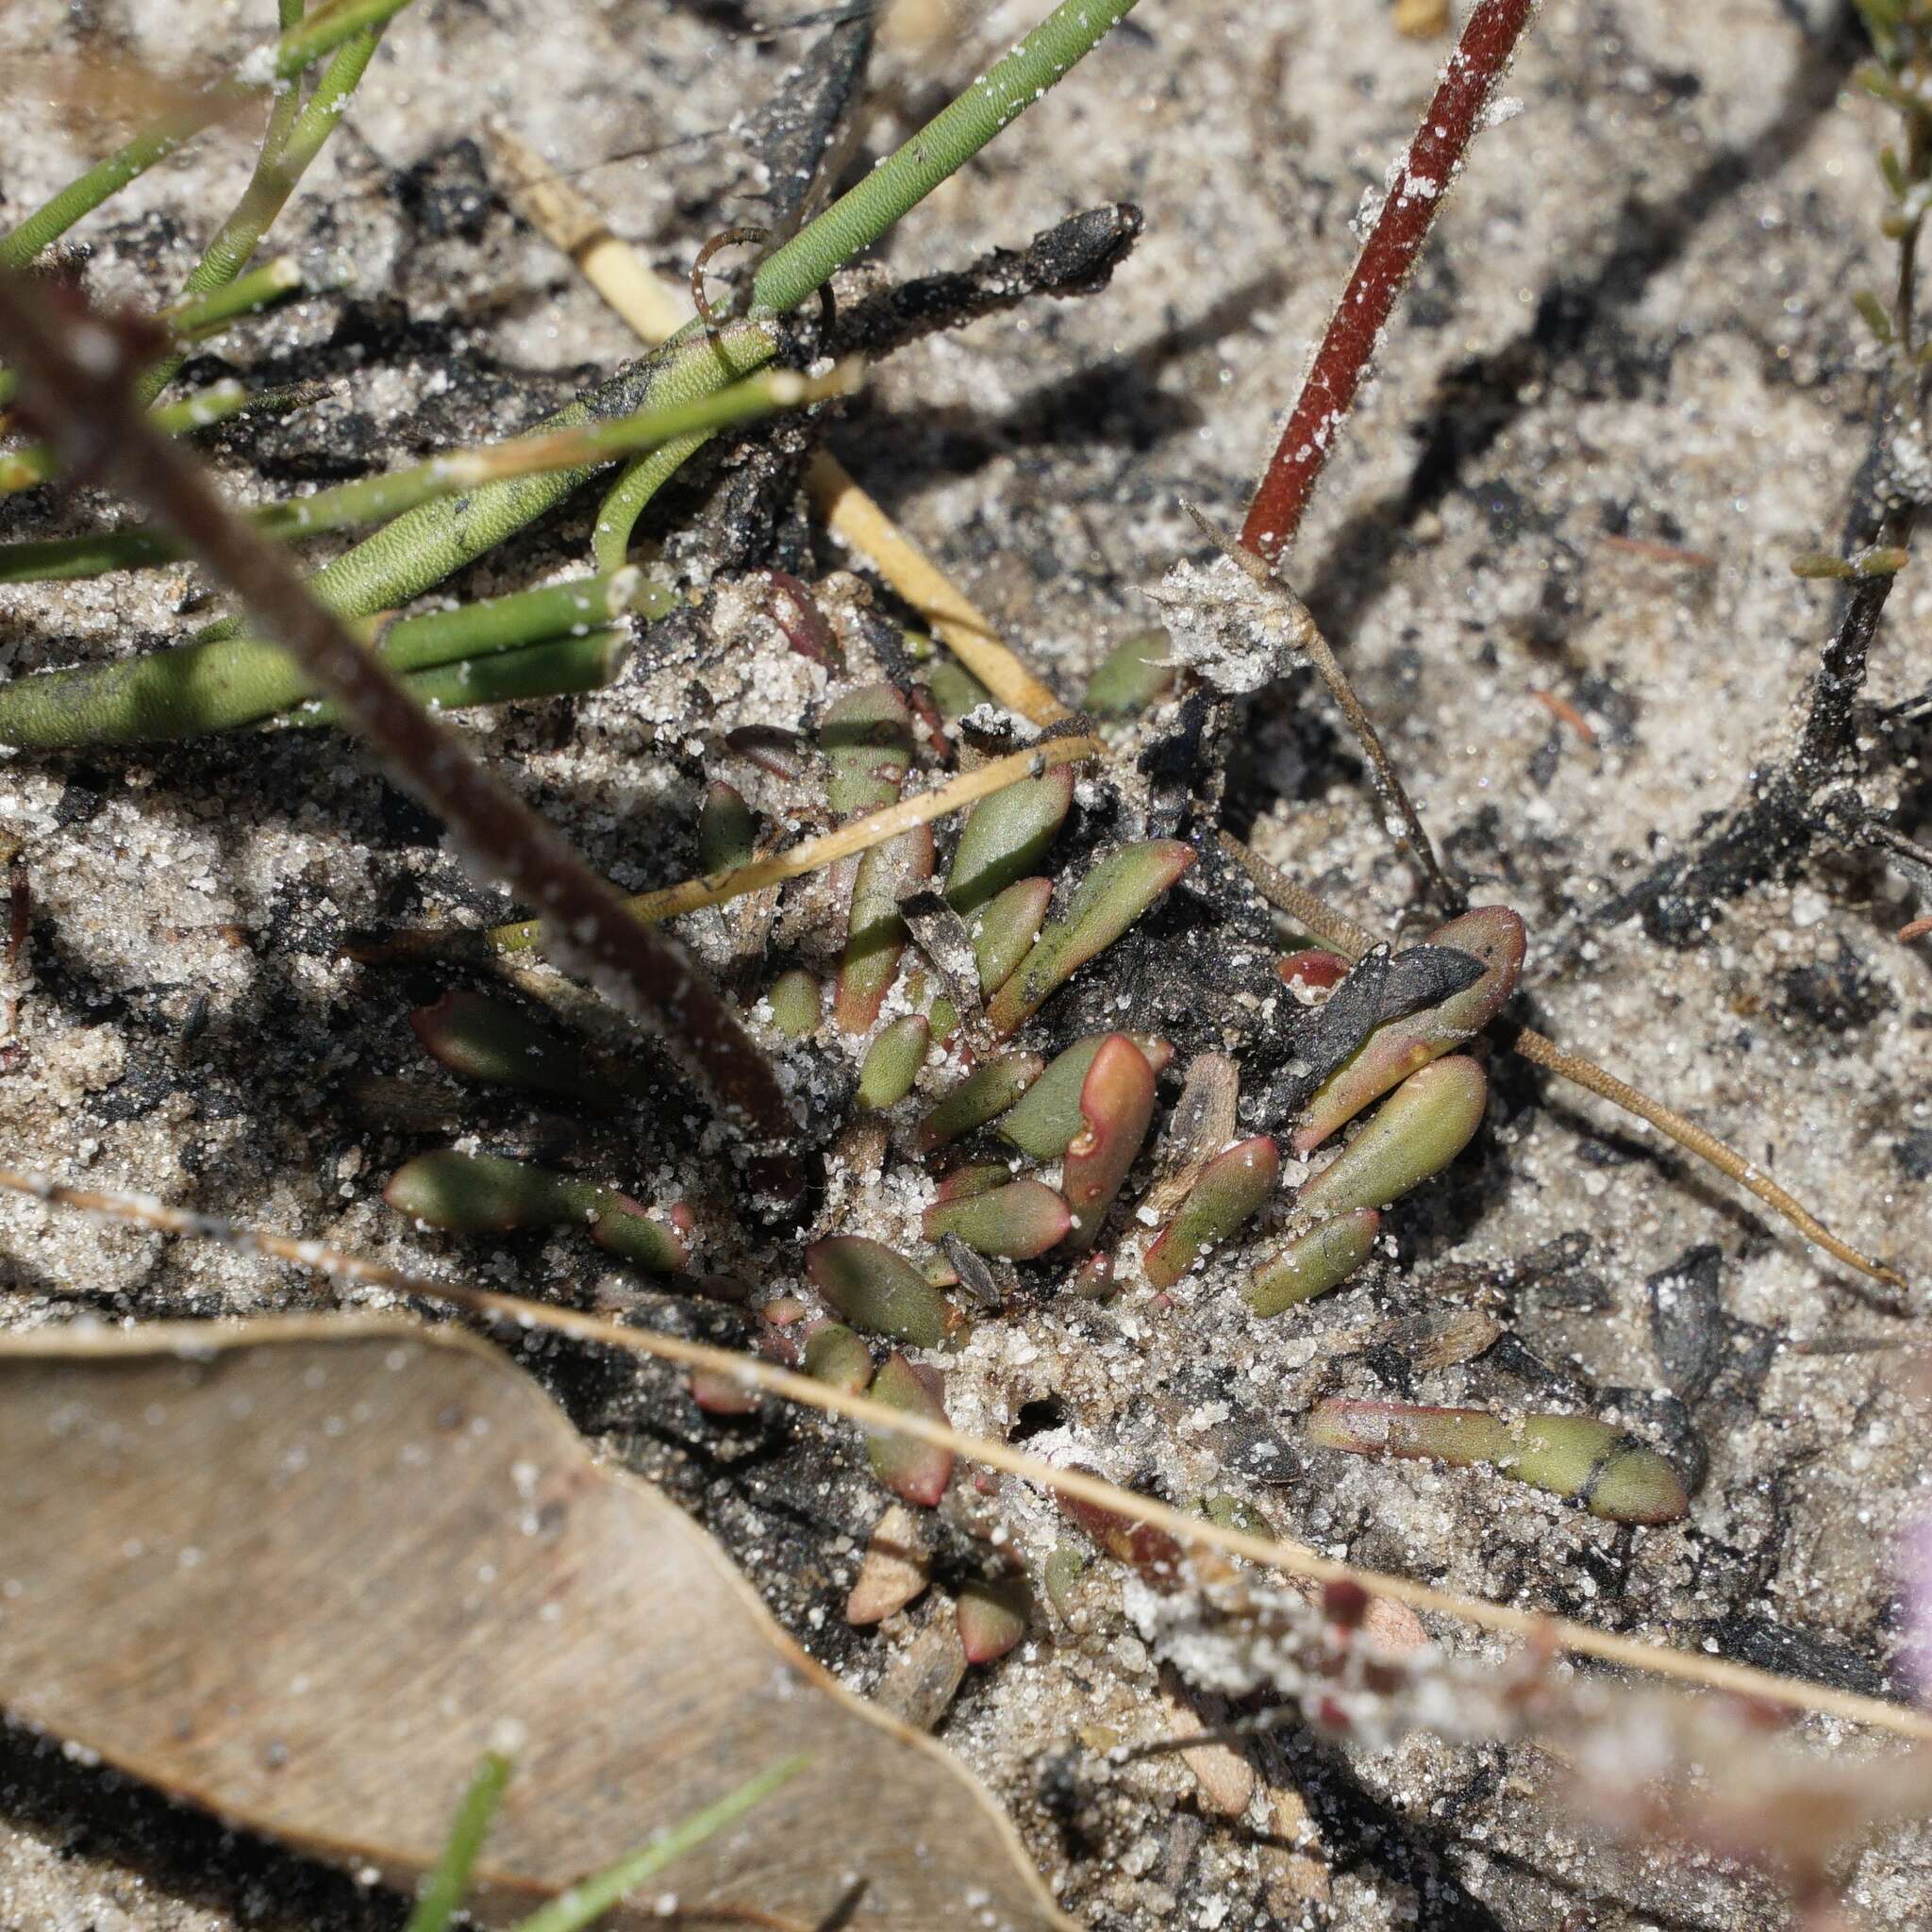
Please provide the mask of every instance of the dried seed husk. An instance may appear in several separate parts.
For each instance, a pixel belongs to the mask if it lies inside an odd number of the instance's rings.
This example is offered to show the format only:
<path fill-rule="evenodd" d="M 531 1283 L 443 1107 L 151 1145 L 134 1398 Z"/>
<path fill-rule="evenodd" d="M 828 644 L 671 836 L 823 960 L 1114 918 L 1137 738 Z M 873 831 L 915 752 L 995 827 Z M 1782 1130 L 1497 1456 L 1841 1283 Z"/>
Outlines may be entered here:
<path fill-rule="evenodd" d="M 1091 1058 L 1079 1090 L 1080 1129 L 1066 1146 L 1061 1183 L 1073 1218 L 1067 1240 L 1068 1252 L 1081 1253 L 1091 1246 L 1146 1137 L 1154 1110 L 1156 1089 L 1155 1070 L 1135 1041 L 1124 1034 L 1105 1036 Z"/>
<path fill-rule="evenodd" d="M 1360 1208 L 1322 1222 L 1293 1238 L 1258 1268 L 1241 1292 L 1254 1314 L 1269 1318 L 1324 1293 L 1351 1275 L 1370 1257 L 1380 1227 L 1380 1214 L 1375 1208 Z"/>
<path fill-rule="evenodd" d="M 871 1437 L 868 1458 L 874 1477 L 906 1502 L 927 1507 L 937 1507 L 950 1479 L 955 1459 L 951 1451 L 915 1439 L 881 1433 Z M 947 1421 L 936 1374 L 930 1380 L 895 1351 L 879 1369 L 870 1392 L 874 1400 L 893 1408 L 941 1423 Z"/>
<path fill-rule="evenodd" d="M 1015 971 L 1035 941 L 1043 922 L 1052 893 L 1052 879 L 1044 877 L 1020 879 L 1001 891 L 972 922 L 972 939 L 982 995 L 990 995 Z"/>
<path fill-rule="evenodd" d="M 1024 1577 L 971 1578 L 961 1588 L 956 1609 L 958 1630 L 969 1664 L 991 1663 L 1014 1648 L 1024 1637 L 1032 1610 L 1032 1593 Z"/>
<path fill-rule="evenodd" d="M 977 1252 L 1018 1260 L 1034 1259 L 1063 1240 L 1073 1221 L 1067 1203 L 1058 1191 L 1032 1178 L 1024 1178 L 987 1191 L 939 1201 L 924 1212 L 923 1230 L 926 1240 L 937 1242 L 950 1233 Z"/>
<path fill-rule="evenodd" d="M 1487 1097 L 1487 1079 L 1480 1065 L 1467 1056 L 1455 1056 L 1435 1061 L 1406 1080 L 1342 1150 L 1334 1162 L 1304 1186 L 1295 1203 L 1298 1215 L 1326 1218 L 1363 1208 L 1385 1207 L 1447 1166 L 1468 1143 L 1481 1124 Z"/>
<path fill-rule="evenodd" d="M 700 870 L 707 874 L 737 870 L 750 863 L 756 851 L 756 819 L 744 797 L 730 784 L 719 781 L 709 785 L 699 816 L 697 837 Z"/>
<path fill-rule="evenodd" d="M 1011 1055 L 984 1062 L 939 1101 L 921 1123 L 917 1139 L 920 1153 L 929 1153 L 996 1118 L 1013 1105 L 1039 1077 L 1045 1064 L 1039 1055 Z"/>
<path fill-rule="evenodd" d="M 1205 1248 L 1232 1233 L 1256 1212 L 1274 1191 L 1279 1178 L 1279 1152 L 1273 1139 L 1264 1134 L 1241 1142 L 1210 1160 L 1174 1217 L 1145 1253 L 1142 1266 L 1146 1279 L 1158 1289 L 1172 1288 L 1185 1275 Z"/>
<path fill-rule="evenodd" d="M 1088 683 L 1080 708 L 1098 719 L 1117 719 L 1137 716 L 1173 687 L 1175 676 L 1168 634 L 1164 629 L 1155 628 L 1133 633 L 1115 646 L 1102 661 Z"/>
<path fill-rule="evenodd" d="M 948 874 L 945 896 L 963 916 L 970 914 L 1027 875 L 1034 874 L 1071 808 L 1074 780 L 1073 767 L 1062 765 L 1035 779 L 1023 780 L 979 801 L 966 816 Z"/>
<path fill-rule="evenodd" d="M 475 991 L 459 990 L 410 1013 L 410 1024 L 423 1047 L 439 1062 L 467 1078 L 508 1086 L 581 1105 L 602 1113 L 615 1112 L 617 1102 L 609 1081 L 596 1074 L 582 1047 L 533 1021 L 518 1007 Z"/>
<path fill-rule="evenodd" d="M 1504 906 L 1474 908 L 1433 932 L 1424 943 L 1457 949 L 1483 962 L 1487 971 L 1474 983 L 1434 1007 L 1384 1024 L 1325 1081 L 1307 1103 L 1291 1146 L 1297 1155 L 1306 1155 L 1383 1093 L 1474 1036 L 1498 1013 L 1515 990 L 1525 952 L 1525 930 L 1521 917 Z"/>
<path fill-rule="evenodd" d="M 1208 1164 L 1235 1137 L 1240 1095 L 1240 1073 L 1232 1058 L 1224 1053 L 1211 1051 L 1195 1055 L 1187 1067 L 1182 1091 L 1167 1121 L 1159 1147 L 1157 1174 L 1140 1203 L 1141 1213 L 1159 1219 L 1169 1216 L 1185 1197 Z"/>
<path fill-rule="evenodd" d="M 874 1040 L 862 1062 L 858 1088 L 858 1103 L 863 1108 L 875 1110 L 892 1107 L 912 1090 L 929 1047 L 931 1029 L 926 1016 L 910 1013 L 890 1024 Z"/>
<path fill-rule="evenodd" d="M 873 1529 L 844 1611 L 846 1622 L 857 1628 L 874 1626 L 918 1598 L 930 1584 L 930 1557 L 919 1521 L 904 1504 L 895 1502 L 888 1507 Z"/>
<path fill-rule="evenodd" d="M 874 1366 L 868 1345 L 855 1330 L 841 1324 L 826 1322 L 813 1328 L 806 1340 L 803 1357 L 803 1371 L 813 1378 L 854 1394 L 864 1392 L 874 1379 Z"/>
<path fill-rule="evenodd" d="M 1173 1055 L 1170 1043 L 1144 1036 L 1100 1035 L 1084 1037 L 1055 1058 L 1027 1093 L 1001 1122 L 1000 1134 L 1031 1157 L 1043 1160 L 1058 1159 L 1086 1126 L 1081 1108 L 1082 1089 L 1098 1052 L 1108 1039 L 1125 1037 L 1141 1052 L 1153 1074 Z"/>
<path fill-rule="evenodd" d="M 836 1022 L 847 1033 L 863 1033 L 874 1023 L 898 970 L 907 941 L 907 924 L 897 904 L 902 890 L 932 877 L 936 844 L 930 825 L 921 825 L 870 849 L 859 858 L 853 884 L 846 945 L 842 955 L 834 1007 Z"/>
<path fill-rule="evenodd" d="M 1131 1566 L 1148 1582 L 1170 1588 L 1181 1579 L 1184 1554 L 1178 1541 L 1165 1530 L 1064 1493 L 1057 1498 L 1058 1507 L 1105 1553 Z M 1097 1474 L 1095 1471 L 1075 1466 L 1081 1474 Z"/>
<path fill-rule="evenodd" d="M 1612 1521 L 1654 1524 L 1677 1521 L 1688 1513 L 1689 1498 L 1677 1471 L 1664 1457 L 1611 1424 L 1590 1417 L 1527 1414 L 1513 1425 L 1504 1418 L 1479 1409 L 1418 1407 L 1400 1403 L 1331 1399 L 1319 1404 L 1306 1425 L 1310 1441 L 1353 1453 L 1432 1458 L 1461 1467 L 1484 1465 L 1550 1492 L 1581 1501 L 1592 1513 Z"/>
<path fill-rule="evenodd" d="M 823 997 L 818 980 L 804 969 L 794 968 L 782 974 L 767 994 L 774 1024 L 781 1034 L 792 1041 L 803 1041 L 816 1031 L 823 1015 Z"/>
<path fill-rule="evenodd" d="M 996 1036 L 1016 1031 L 1074 973 L 1119 939 L 1193 863 L 1197 854 L 1178 841 L 1156 841 L 1123 847 L 1094 866 L 1073 895 L 1062 918 L 1048 923 L 1024 960 L 994 993 L 988 1007 L 988 1019 Z"/>
<path fill-rule="evenodd" d="M 958 1313 L 909 1261 L 882 1243 L 860 1236 L 833 1236 L 813 1242 L 804 1251 L 808 1271 L 820 1294 L 855 1328 L 927 1348 L 941 1348 L 962 1321 Z"/>
<path fill-rule="evenodd" d="M 572 1216 L 572 1185 L 564 1176 L 525 1163 L 499 1157 L 441 1150 L 412 1158 L 394 1173 L 383 1196 L 390 1207 L 429 1225 L 458 1233 L 481 1234 L 545 1226 Z"/>

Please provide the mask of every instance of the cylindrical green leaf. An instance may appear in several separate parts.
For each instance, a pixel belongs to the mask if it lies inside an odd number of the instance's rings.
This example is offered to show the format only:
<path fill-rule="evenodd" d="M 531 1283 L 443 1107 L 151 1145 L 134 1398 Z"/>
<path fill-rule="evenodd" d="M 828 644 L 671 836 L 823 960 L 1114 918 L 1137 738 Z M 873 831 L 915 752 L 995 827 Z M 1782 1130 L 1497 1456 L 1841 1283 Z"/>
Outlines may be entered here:
<path fill-rule="evenodd" d="M 1380 1227 L 1380 1215 L 1374 1208 L 1362 1208 L 1324 1221 L 1293 1238 L 1256 1272 L 1242 1294 L 1256 1315 L 1268 1318 L 1324 1293 L 1353 1274 L 1370 1257 Z"/>
<path fill-rule="evenodd" d="M 1279 1152 L 1272 1137 L 1257 1136 L 1224 1151 L 1208 1164 L 1173 1218 L 1145 1253 L 1142 1270 L 1148 1281 L 1158 1289 L 1172 1288 L 1185 1275 L 1205 1248 L 1231 1234 L 1258 1209 L 1274 1191 L 1279 1176 Z"/>
<path fill-rule="evenodd" d="M 990 1190 L 961 1194 L 937 1202 L 923 1214 L 923 1231 L 927 1241 L 937 1241 L 951 1234 L 977 1252 L 1020 1260 L 1035 1258 L 1063 1240 L 1072 1223 L 1067 1203 L 1059 1193 L 1029 1176 Z"/>
<path fill-rule="evenodd" d="M 1011 1055 L 983 1063 L 938 1102 L 921 1124 L 918 1138 L 919 1152 L 929 1153 L 982 1125 L 1010 1108 L 1040 1075 L 1045 1063 L 1038 1055 Z"/>
<path fill-rule="evenodd" d="M 812 1281 L 827 1303 L 854 1327 L 925 1348 L 942 1347 L 961 1321 L 958 1311 L 908 1260 L 878 1241 L 857 1236 L 837 1236 L 822 1239 L 806 1249 L 805 1260 Z"/>
<path fill-rule="evenodd" d="M 1487 1096 L 1487 1080 L 1479 1064 L 1464 1055 L 1438 1060 L 1407 1078 L 1342 1150 L 1334 1162 L 1303 1187 L 1295 1204 L 1298 1214 L 1326 1218 L 1366 1208 L 1385 1207 L 1447 1166 L 1468 1143 L 1481 1123 Z"/>
<path fill-rule="evenodd" d="M 1194 862 L 1195 852 L 1182 841 L 1163 841 L 1129 845 L 1105 858 L 1091 871 L 1070 901 L 1063 917 L 1048 924 L 1024 962 L 996 991 L 988 1007 L 988 1018 L 996 1035 L 1012 1034 L 1072 974 L 1112 943 Z"/>
<path fill-rule="evenodd" d="M 858 1089 L 858 1105 L 873 1111 L 893 1106 L 912 1090 L 928 1051 L 931 1028 L 925 1015 L 908 1014 L 891 1023 L 874 1039 L 862 1063 Z"/>
<path fill-rule="evenodd" d="M 1035 873 L 1070 808 L 1074 785 L 1072 766 L 1059 766 L 1036 779 L 1024 779 L 979 801 L 967 814 L 948 874 L 946 895 L 958 911 L 968 916 L 1019 880 Z"/>

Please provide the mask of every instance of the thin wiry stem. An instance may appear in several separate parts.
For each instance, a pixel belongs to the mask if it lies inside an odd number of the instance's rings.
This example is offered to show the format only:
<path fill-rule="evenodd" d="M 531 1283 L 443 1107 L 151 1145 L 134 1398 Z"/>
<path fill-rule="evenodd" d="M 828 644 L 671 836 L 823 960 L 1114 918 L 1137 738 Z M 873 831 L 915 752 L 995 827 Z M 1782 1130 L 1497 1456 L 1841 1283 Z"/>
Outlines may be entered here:
<path fill-rule="evenodd" d="M 1307 658 L 1326 686 L 1366 757 L 1376 791 L 1403 825 L 1402 839 L 1423 870 L 1443 910 L 1452 917 L 1467 908 L 1467 891 L 1443 869 L 1422 820 L 1385 749 L 1376 727 L 1310 612 L 1293 590 L 1259 554 L 1224 537 L 1192 504 L 1183 504 L 1197 526 L 1263 593 L 1281 606 L 1292 647 Z"/>
<path fill-rule="evenodd" d="M 409 0 L 338 0 L 237 64 L 235 71 L 242 78 L 208 89 L 196 104 L 157 127 L 144 130 L 36 209 L 0 240 L 0 271 L 23 268 L 66 230 L 213 121 L 228 113 L 260 88 L 288 80 L 358 33 L 396 14 Z"/>
<path fill-rule="evenodd" d="M 223 224 L 184 282 L 181 300 L 186 303 L 225 286 L 237 277 L 343 116 L 382 37 L 383 24 L 356 34 L 337 50 L 305 106 L 291 82 L 289 93 L 276 99 L 258 161 L 237 206 Z M 187 350 L 177 346 L 142 373 L 137 391 L 149 401 L 168 384 L 186 358 Z M 284 0 L 284 12 L 300 13 L 300 0 Z M 285 28 L 296 25 L 285 17 Z"/>
<path fill-rule="evenodd" d="M 1367 373 L 1380 336 L 1520 39 L 1535 11 L 1536 0 L 1479 0 L 1424 113 L 1336 309 L 1242 525 L 1241 541 L 1273 563 L 1292 540 L 1324 463 L 1337 441 Z"/>
<path fill-rule="evenodd" d="M 1932 1740 L 1932 1713 L 1733 1662 L 1706 1653 L 1654 1644 L 1507 1605 L 1490 1603 L 1327 1557 L 1303 1543 L 1248 1534 L 1073 1469 L 1058 1468 L 1000 1441 L 972 1437 L 946 1424 L 740 1354 L 500 1291 L 434 1279 L 309 1241 L 242 1227 L 156 1199 L 69 1186 L 42 1175 L 0 1168 L 0 1191 L 168 1233 L 217 1241 L 238 1252 L 272 1257 L 333 1281 L 441 1302 L 521 1331 L 536 1328 L 719 1374 L 781 1399 L 848 1418 L 871 1431 L 913 1438 L 1106 1512 L 1163 1529 L 1192 1550 L 1217 1550 L 1313 1582 L 1349 1582 L 1410 1607 L 1672 1679 L 1757 1699 L 1776 1707 L 1830 1715 L 1911 1739 Z M 198 1324 L 183 1324 L 175 1331 L 187 1338 Z"/>
<path fill-rule="evenodd" d="M 36 419 L 77 472 L 95 473 L 145 507 L 238 594 L 272 641 L 286 648 L 381 758 L 388 771 L 446 822 L 480 869 L 541 908 L 551 928 L 553 951 L 647 1024 L 721 1113 L 740 1129 L 769 1137 L 782 1130 L 790 1117 L 776 1076 L 737 1013 L 711 985 L 695 958 L 670 936 L 630 919 L 617 897 L 536 813 L 494 781 L 440 724 L 408 696 L 393 674 L 310 593 L 284 553 L 227 510 L 192 458 L 146 424 L 133 401 L 125 346 L 107 325 L 85 316 L 58 325 L 19 277 L 0 277 L 0 338 L 20 369 Z"/>

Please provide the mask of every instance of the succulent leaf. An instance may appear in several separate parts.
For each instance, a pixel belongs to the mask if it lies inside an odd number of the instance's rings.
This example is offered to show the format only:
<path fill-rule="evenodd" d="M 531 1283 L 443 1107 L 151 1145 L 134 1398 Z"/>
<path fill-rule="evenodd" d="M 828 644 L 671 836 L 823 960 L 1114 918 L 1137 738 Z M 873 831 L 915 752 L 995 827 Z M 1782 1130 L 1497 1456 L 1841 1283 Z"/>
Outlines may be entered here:
<path fill-rule="evenodd" d="M 1044 920 L 1054 886 L 1048 877 L 1021 878 L 1002 891 L 972 922 L 971 932 L 982 995 L 990 995 L 1012 974 L 1033 944 Z"/>
<path fill-rule="evenodd" d="M 384 1192 L 385 1201 L 396 1210 L 439 1228 L 469 1235 L 547 1226 L 570 1215 L 569 1184 L 558 1174 L 505 1158 L 441 1150 L 412 1158 L 394 1173 Z"/>
<path fill-rule="evenodd" d="M 1310 1441 L 1353 1453 L 1434 1458 L 1460 1467 L 1485 1465 L 1535 1487 L 1582 1502 L 1592 1513 L 1614 1522 L 1653 1524 L 1675 1522 L 1688 1513 L 1689 1500 L 1681 1477 L 1667 1458 L 1607 1423 L 1585 1416 L 1527 1414 L 1517 1424 L 1483 1409 L 1422 1407 L 1392 1402 L 1331 1399 L 1319 1404 L 1306 1425 Z"/>
<path fill-rule="evenodd" d="M 914 755 L 912 714 L 900 693 L 890 684 L 878 683 L 849 692 L 833 703 L 825 712 L 820 729 L 820 745 L 828 762 L 827 801 L 835 815 L 844 818 L 880 808 L 895 802 Z"/>
<path fill-rule="evenodd" d="M 1067 1243 L 1070 1252 L 1082 1253 L 1092 1245 L 1148 1132 L 1156 1098 L 1156 1072 L 1139 1046 L 1128 1036 L 1116 1033 L 1102 1038 L 1090 1060 L 1078 1095 L 1079 1130 L 1066 1145 L 1061 1186 L 1074 1217 Z"/>
<path fill-rule="evenodd" d="M 512 1087 L 589 1107 L 605 1114 L 616 1109 L 610 1082 L 594 1072 L 582 1047 L 533 1021 L 516 1006 L 473 991 L 453 991 L 410 1014 L 410 1024 L 423 1047 L 439 1062 L 468 1078 Z"/>
<path fill-rule="evenodd" d="M 751 862 L 756 851 L 756 820 L 748 804 L 735 787 L 721 781 L 709 785 L 700 812 L 697 836 L 700 869 L 707 874 L 736 870 Z"/>
<path fill-rule="evenodd" d="M 1017 1260 L 1033 1259 L 1064 1239 L 1073 1222 L 1067 1202 L 1058 1191 L 1032 1178 L 1022 1178 L 985 1191 L 967 1193 L 935 1203 L 923 1216 L 923 1233 L 935 1243 L 950 1233 L 977 1252 Z"/>
<path fill-rule="evenodd" d="M 1195 860 L 1195 851 L 1178 841 L 1157 841 L 1125 846 L 1093 867 L 1072 897 L 1062 917 L 1048 924 L 1024 961 L 995 992 L 988 1008 L 988 1019 L 996 1036 L 1015 1032 L 1062 983 L 1114 941 L 1172 886 Z"/>
<path fill-rule="evenodd" d="M 901 890 L 932 877 L 936 847 L 930 826 L 921 825 L 868 850 L 859 858 L 853 885 L 847 940 L 841 960 L 834 1008 L 838 1025 L 848 1033 L 863 1033 L 874 1023 L 897 972 L 907 941 L 907 925 L 897 905 Z"/>
<path fill-rule="evenodd" d="M 1010 1055 L 984 1062 L 941 1098 L 923 1120 L 918 1134 L 919 1152 L 929 1153 L 988 1123 L 1010 1108 L 1039 1077 L 1045 1064 L 1039 1055 Z"/>
<path fill-rule="evenodd" d="M 1031 1591 L 1023 1577 L 970 1578 L 961 1588 L 956 1611 L 958 1634 L 969 1664 L 990 1663 L 1006 1655 L 1024 1638 L 1032 1608 Z"/>
<path fill-rule="evenodd" d="M 1139 715 L 1174 686 L 1175 675 L 1168 634 L 1164 629 L 1155 628 L 1133 633 L 1116 645 L 1103 660 L 1091 678 L 1081 701 L 1081 708 L 1100 719 L 1120 719 Z"/>
<path fill-rule="evenodd" d="M 874 1040 L 862 1062 L 858 1088 L 858 1105 L 875 1111 L 893 1106 L 912 1090 L 929 1047 L 931 1028 L 925 1015 L 910 1014 L 892 1022 Z"/>
<path fill-rule="evenodd" d="M 927 1508 L 938 1505 L 950 1479 L 955 1460 L 952 1451 L 912 1438 L 880 1433 L 871 1437 L 869 1458 L 874 1476 L 903 1500 Z M 947 1420 L 940 1392 L 901 1354 L 894 1352 L 879 1369 L 870 1392 L 874 1399 L 891 1407 L 943 1424 Z"/>
<path fill-rule="evenodd" d="M 870 1350 L 861 1337 L 852 1328 L 841 1324 L 826 1322 L 813 1328 L 805 1342 L 803 1364 L 806 1374 L 851 1393 L 863 1393 L 874 1380 L 874 1367 Z"/>
<path fill-rule="evenodd" d="M 1270 1317 L 1319 1296 L 1342 1282 L 1369 1257 L 1380 1227 L 1380 1215 L 1375 1208 L 1364 1208 L 1324 1221 L 1293 1237 L 1257 1270 L 1243 1291 L 1244 1299 L 1257 1316 Z"/>
<path fill-rule="evenodd" d="M 1067 814 L 1074 795 L 1073 767 L 1061 765 L 1034 779 L 1024 779 L 981 800 L 967 814 L 947 876 L 946 896 L 962 915 L 968 915 L 1037 869 Z"/>
<path fill-rule="evenodd" d="M 907 1259 L 876 1241 L 856 1236 L 833 1236 L 813 1242 L 804 1254 L 808 1274 L 822 1295 L 853 1327 L 923 1347 L 942 1347 L 961 1319 L 956 1309 Z"/>
<path fill-rule="evenodd" d="M 1185 1275 L 1205 1248 L 1229 1235 L 1258 1209 L 1274 1189 L 1279 1177 L 1279 1152 L 1273 1139 L 1264 1135 L 1247 1140 L 1215 1157 L 1203 1171 L 1177 1211 L 1142 1257 L 1146 1279 L 1159 1290 L 1173 1287 Z"/>
<path fill-rule="evenodd" d="M 782 974 L 767 994 L 774 1024 L 785 1037 L 795 1041 L 808 1038 L 817 1029 L 823 1015 L 823 997 L 818 980 L 804 969 L 794 968 Z"/>
<path fill-rule="evenodd" d="M 1405 1081 L 1329 1165 L 1302 1188 L 1295 1203 L 1298 1213 L 1324 1218 L 1388 1205 L 1447 1166 L 1474 1136 L 1482 1120 L 1487 1095 L 1487 1079 L 1478 1062 L 1463 1055 L 1436 1060 Z"/>

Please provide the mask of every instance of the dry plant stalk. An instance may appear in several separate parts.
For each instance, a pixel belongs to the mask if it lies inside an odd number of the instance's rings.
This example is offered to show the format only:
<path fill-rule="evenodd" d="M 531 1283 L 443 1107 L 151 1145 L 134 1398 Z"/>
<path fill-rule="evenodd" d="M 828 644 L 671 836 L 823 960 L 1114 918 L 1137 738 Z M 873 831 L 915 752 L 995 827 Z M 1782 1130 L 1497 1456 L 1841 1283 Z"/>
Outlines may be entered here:
<path fill-rule="evenodd" d="M 1563 1619 L 1441 1591 L 1398 1574 L 1373 1571 L 1323 1556 L 1305 1544 L 1251 1534 L 1124 1489 L 1078 1470 L 1059 1468 L 1000 1441 L 974 1437 L 912 1411 L 897 1408 L 759 1359 L 498 1291 L 442 1281 L 331 1248 L 326 1243 L 242 1227 L 156 1199 L 73 1187 L 40 1174 L 0 1168 L 0 1191 L 274 1258 L 341 1282 L 436 1300 L 522 1329 L 539 1328 L 708 1373 L 799 1405 L 843 1416 L 874 1431 L 913 1438 L 1105 1512 L 1165 1531 L 1190 1549 L 1221 1551 L 1313 1583 L 1352 1585 L 1409 1607 L 1669 1679 L 1750 1698 L 1779 1707 L 1833 1716 L 1905 1738 L 1932 1742 L 1932 1713 L 1738 1664 L 1725 1658 L 1645 1642 Z"/>

